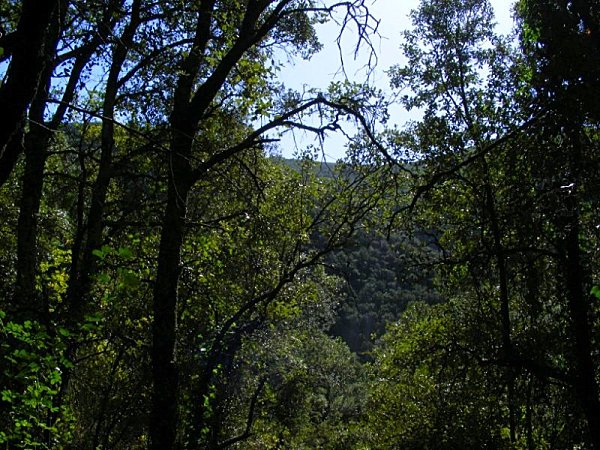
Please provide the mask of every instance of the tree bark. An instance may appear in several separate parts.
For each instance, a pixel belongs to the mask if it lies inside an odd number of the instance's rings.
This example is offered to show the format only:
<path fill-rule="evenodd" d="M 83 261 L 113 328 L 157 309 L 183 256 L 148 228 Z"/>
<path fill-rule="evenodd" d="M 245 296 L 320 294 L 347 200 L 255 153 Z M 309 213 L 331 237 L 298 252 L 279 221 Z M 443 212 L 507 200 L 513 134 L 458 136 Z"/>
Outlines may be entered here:
<path fill-rule="evenodd" d="M 86 301 L 92 282 L 92 276 L 96 269 L 97 263 L 93 251 L 101 247 L 103 238 L 105 207 L 108 189 L 113 176 L 114 132 L 114 114 L 119 87 L 119 77 L 141 21 L 140 16 L 141 0 L 134 0 L 130 19 L 122 34 L 117 40 L 112 52 L 111 62 L 105 90 L 102 112 L 101 145 L 100 161 L 96 178 L 93 187 L 89 210 L 87 216 L 87 231 L 85 241 L 81 255 L 81 262 L 77 257 L 74 262 L 73 276 L 69 284 L 69 291 L 67 295 L 71 314 L 78 322 L 83 316 Z M 110 4 L 107 13 L 108 18 L 113 13 L 117 6 Z"/>
<path fill-rule="evenodd" d="M 0 185 L 4 184 L 12 171 L 20 152 L 17 147 L 13 147 L 7 152 L 8 143 L 14 140 L 15 134 L 22 125 L 23 119 L 38 86 L 46 65 L 53 56 L 55 45 L 61 33 L 66 4 L 65 0 L 23 0 L 21 16 L 15 34 L 15 43 L 7 76 L 7 80 L 0 88 L 0 103 L 3 109 L 3 119 L 0 124 Z"/>
<path fill-rule="evenodd" d="M 62 99 L 50 121 L 44 123 L 44 114 L 47 106 L 49 89 L 56 61 L 47 64 L 35 94 L 29 114 L 31 119 L 30 128 L 24 139 L 25 153 L 25 167 L 21 182 L 22 192 L 19 213 L 17 244 L 17 276 L 15 296 L 25 308 L 32 311 L 36 319 L 42 312 L 35 298 L 35 279 L 38 269 L 37 227 L 44 180 L 44 169 L 52 134 L 57 131 L 75 94 L 83 70 L 90 60 L 93 54 L 106 37 L 107 31 L 112 28 L 113 12 L 116 7 L 113 1 L 108 7 L 102 21 L 98 24 L 97 32 L 87 43 L 83 45 L 74 60 L 70 75 L 63 92 Z M 59 33 L 57 29 L 48 36 L 47 46 L 51 46 L 54 54 L 58 40 L 53 38 Z"/>
<path fill-rule="evenodd" d="M 178 396 L 179 374 L 176 358 L 177 314 L 177 289 L 181 267 L 180 262 L 181 250 L 183 242 L 188 197 L 192 184 L 191 174 L 192 170 L 187 155 L 191 146 L 187 133 L 174 135 L 171 150 L 167 204 L 163 220 L 153 300 L 152 361 L 152 376 L 153 380 L 152 407 L 150 418 L 150 450 L 170 450 L 174 448 L 178 424 Z"/>
<path fill-rule="evenodd" d="M 65 20 L 67 4 L 61 0 L 45 35 L 43 65 L 40 73 L 29 113 L 30 121 L 29 131 L 25 134 L 23 143 L 18 133 L 14 135 L 4 154 L 4 164 L 0 164 L 0 185 L 8 178 L 23 147 L 25 152 L 25 167 L 21 180 L 22 190 L 18 221 L 16 277 L 15 296 L 21 306 L 29 315 L 28 319 L 41 320 L 46 313 L 35 297 L 36 274 L 38 273 L 37 260 L 37 230 L 39 210 L 42 196 L 44 172 L 48 148 L 52 135 L 62 121 L 67 107 L 60 106 L 49 123 L 43 122 L 55 63 L 54 57 L 61 32 L 61 25 Z M 67 100 L 71 100 L 80 72 L 75 64 L 63 96 Z"/>
<path fill-rule="evenodd" d="M 42 195 L 44 175 L 44 171 L 50 132 L 40 124 L 32 122 L 30 130 L 27 134 L 25 148 L 25 168 L 22 178 L 22 193 L 18 221 L 17 248 L 17 277 L 15 289 L 15 297 L 21 307 L 30 319 L 41 320 L 44 312 L 36 298 L 36 275 L 38 271 L 38 256 L 37 239 L 38 217 Z"/>
<path fill-rule="evenodd" d="M 563 258 L 562 262 L 568 306 L 570 314 L 572 335 L 574 339 L 573 349 L 575 362 L 575 391 L 582 409 L 587 420 L 590 439 L 594 449 L 600 449 L 600 407 L 599 392 L 595 374 L 595 367 L 592 355 L 591 330 L 588 307 L 590 300 L 584 289 L 583 267 L 581 261 L 581 250 L 579 244 L 579 218 L 577 201 L 574 193 L 568 195 L 567 204 L 567 210 L 571 213 L 565 224 L 565 233 L 564 240 L 559 245 Z"/>
<path fill-rule="evenodd" d="M 153 386 L 150 419 L 150 450 L 172 450 L 175 446 L 178 423 L 178 398 L 179 378 L 176 356 L 178 289 L 181 249 L 183 244 L 188 195 L 194 183 L 200 175 L 195 172 L 191 164 L 192 149 L 199 123 L 225 83 L 231 71 L 248 50 L 258 43 L 271 31 L 281 17 L 281 13 L 291 0 L 276 1 L 273 9 L 257 28 L 261 15 L 273 2 L 268 1 L 250 2 L 245 6 L 244 16 L 236 40 L 207 78 L 197 88 L 199 70 L 204 64 L 205 52 L 212 36 L 212 15 L 216 0 L 200 0 L 193 43 L 189 51 L 180 64 L 179 75 L 173 98 L 174 104 L 171 116 L 171 144 L 169 152 L 169 181 L 166 211 L 163 220 L 153 300 L 152 359 Z M 219 163 L 221 158 L 209 159 L 203 170 L 207 170 Z M 240 146 L 235 152 L 241 151 L 246 147 Z M 235 156 L 234 152 L 226 157 Z"/>

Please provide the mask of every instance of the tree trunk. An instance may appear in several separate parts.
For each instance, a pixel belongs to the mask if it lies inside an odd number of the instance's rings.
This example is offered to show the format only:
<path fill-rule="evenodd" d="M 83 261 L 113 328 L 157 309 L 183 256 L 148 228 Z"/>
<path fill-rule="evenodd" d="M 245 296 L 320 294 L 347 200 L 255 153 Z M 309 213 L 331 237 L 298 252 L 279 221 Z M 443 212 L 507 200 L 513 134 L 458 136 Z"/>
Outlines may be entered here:
<path fill-rule="evenodd" d="M 177 317 L 178 282 L 181 269 L 180 260 L 184 234 L 188 195 L 192 185 L 190 160 L 184 156 L 189 154 L 191 147 L 191 141 L 188 137 L 194 133 L 179 133 L 175 130 L 171 151 L 167 205 L 163 220 L 153 301 L 152 360 L 152 376 L 153 380 L 152 403 L 150 418 L 150 449 L 155 450 L 169 450 L 174 449 L 178 424 L 178 390 L 179 376 L 176 358 Z"/>
<path fill-rule="evenodd" d="M 7 75 L 7 80 L 0 88 L 0 103 L 3 109 L 3 119 L 0 124 L 0 185 L 4 184 L 12 171 L 20 152 L 17 147 L 13 147 L 7 152 L 7 147 L 18 131 L 21 126 L 27 109 L 35 94 L 46 65 L 53 56 L 55 45 L 61 33 L 62 24 L 66 6 L 62 0 L 22 0 L 22 10 L 15 37 L 15 45 Z"/>
<path fill-rule="evenodd" d="M 97 262 L 92 252 L 101 247 L 103 238 L 105 207 L 108 189 L 113 176 L 114 132 L 114 114 L 117 96 L 119 89 L 119 76 L 132 44 L 136 31 L 140 24 L 140 12 L 141 0 L 134 0 L 130 20 L 113 48 L 111 62 L 105 90 L 102 113 L 101 146 L 101 152 L 98 173 L 95 180 L 87 218 L 87 230 L 85 242 L 81 255 L 81 261 L 74 260 L 75 268 L 73 272 L 75 276 L 70 280 L 68 295 L 70 312 L 76 323 L 83 318 L 88 294 L 92 283 L 92 277 L 96 270 Z M 113 11 L 114 5 L 109 5 L 107 16 Z"/>
<path fill-rule="evenodd" d="M 592 356 L 591 329 L 588 310 L 589 298 L 584 289 L 583 269 L 581 262 L 581 252 L 579 244 L 579 218 L 575 194 L 570 194 L 568 198 L 570 216 L 565 223 L 565 232 L 564 241 L 559 244 L 562 255 L 562 262 L 564 273 L 567 300 L 570 314 L 572 334 L 574 339 L 575 379 L 575 389 L 579 402 L 587 420 L 590 439 L 594 449 L 600 449 L 600 404 L 598 387 L 595 376 L 595 368 Z"/>
<path fill-rule="evenodd" d="M 61 31 L 61 26 L 66 14 L 66 3 L 61 1 L 60 8 L 55 11 L 53 20 L 45 34 L 45 54 L 29 115 L 31 121 L 29 130 L 24 137 L 25 166 L 21 181 L 22 190 L 18 222 L 16 277 L 15 296 L 22 308 L 30 314 L 29 319 L 41 320 L 48 311 L 44 311 L 36 298 L 36 276 L 38 272 L 37 261 L 37 230 L 39 209 L 41 202 L 44 178 L 44 170 L 47 157 L 48 148 L 52 135 L 62 121 L 67 108 L 63 104 L 57 109 L 50 123 L 44 123 L 44 117 L 55 64 L 54 56 Z M 0 184 L 9 176 L 23 147 L 19 133 L 14 134 L 3 156 L 5 164 L 1 164 Z M 83 66 L 78 70 L 76 62 L 63 96 L 64 100 L 70 101 Z"/>
<path fill-rule="evenodd" d="M 38 216 L 42 195 L 45 163 L 47 158 L 47 148 L 50 137 L 49 132 L 40 124 L 32 123 L 31 128 L 26 137 L 25 150 L 25 168 L 22 178 L 22 194 L 18 222 L 17 249 L 17 277 L 15 289 L 15 297 L 20 307 L 26 311 L 30 319 L 41 320 L 44 313 L 36 298 L 36 275 L 38 271 L 38 255 L 37 240 Z"/>

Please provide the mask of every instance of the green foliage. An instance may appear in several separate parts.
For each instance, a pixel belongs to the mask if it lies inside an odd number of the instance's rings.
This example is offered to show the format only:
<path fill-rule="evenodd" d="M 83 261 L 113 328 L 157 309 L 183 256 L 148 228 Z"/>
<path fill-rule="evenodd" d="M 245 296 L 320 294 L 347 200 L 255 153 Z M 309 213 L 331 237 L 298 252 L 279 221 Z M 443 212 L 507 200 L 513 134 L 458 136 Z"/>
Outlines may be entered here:
<path fill-rule="evenodd" d="M 2 409 L 5 413 L 1 420 L 0 443 L 13 448 L 31 449 L 36 448 L 56 448 L 69 440 L 73 432 L 74 423 L 72 414 L 68 406 L 57 401 L 61 389 L 63 371 L 73 367 L 72 363 L 65 357 L 66 349 L 66 340 L 70 335 L 70 331 L 60 327 L 57 334 L 51 337 L 46 328 L 37 322 L 27 321 L 20 323 L 6 320 L 6 314 L 0 310 L 0 336 L 2 340 L 0 347 L 0 355 L 2 362 L 2 379 L 6 381 L 1 392 Z"/>
<path fill-rule="evenodd" d="M 460 330 L 465 327 L 453 317 L 451 304 L 429 307 L 422 303 L 415 303 L 409 307 L 398 322 L 391 327 L 376 350 L 373 368 L 373 386 L 368 408 L 373 447 L 377 449 L 391 448 L 389 443 L 394 442 L 394 448 L 471 448 L 511 448 L 502 432 L 504 411 L 499 404 L 502 393 L 494 378 L 494 372 L 477 365 L 475 358 L 462 350 L 463 344 Z"/>
<path fill-rule="evenodd" d="M 268 158 L 277 135 L 298 127 L 322 137 L 341 128 L 385 125 L 390 100 L 364 83 L 334 82 L 325 93 L 284 91 L 275 78 L 287 54 L 308 58 L 321 48 L 315 26 L 335 16 L 327 4 L 310 0 L 271 2 L 218 1 L 212 13 L 199 9 L 214 2 L 86 2 L 69 0 L 55 62 L 31 106 L 26 138 L 38 127 L 48 134 L 19 164 L 0 192 L 0 382 L 0 444 L 8 448 L 149 449 L 155 418 L 171 415 L 177 448 L 333 449 L 576 448 L 592 445 L 599 370 L 600 314 L 598 209 L 600 145 L 598 129 L 598 14 L 584 2 L 519 1 L 520 46 L 494 34 L 491 5 L 485 0 L 423 0 L 401 45 L 408 62 L 389 70 L 403 107 L 424 112 L 422 118 L 399 130 L 359 134 L 348 147 L 346 164 L 315 163 L 322 150 L 315 145 L 300 152 L 304 158 L 291 162 Z M 370 18 L 362 1 L 336 3 L 348 13 L 342 26 L 358 25 L 364 40 Z M 19 1 L 0 1 L 4 31 L 13 32 L 19 18 Z M 38 198 L 28 196 L 34 163 L 40 163 L 44 182 Z M 154 400 L 173 387 L 170 407 L 157 412 Z M 33 243 L 32 266 L 23 270 L 23 242 Z M 29 227 L 18 227 L 18 211 L 28 211 Z M 23 299 L 17 290 L 24 273 L 29 284 Z M 50 117 L 68 103 L 65 117 L 54 123 Z M 294 115 L 285 115 L 311 98 L 311 106 Z M 67 81 L 82 66 L 81 76 Z M 75 90 L 60 100 L 69 85 Z"/>
<path fill-rule="evenodd" d="M 518 20 L 521 26 L 520 40 L 533 73 L 531 80 L 532 86 L 537 92 L 537 100 L 551 107 L 567 110 L 571 120 L 584 120 L 588 117 L 598 121 L 600 111 L 597 105 L 600 94 L 598 83 L 600 76 L 600 58 L 598 54 L 598 42 L 597 38 L 599 19 L 594 10 L 597 6 L 593 2 L 570 5 L 566 3 L 534 0 L 522 0 L 517 3 Z"/>
<path fill-rule="evenodd" d="M 589 211 L 597 207 L 597 185 L 591 171 L 597 172 L 598 144 L 585 130 L 598 128 L 596 122 L 586 122 L 595 108 L 585 104 L 596 95 L 596 87 L 587 84 L 588 64 L 570 65 L 565 50 L 583 35 L 574 30 L 571 16 L 579 15 L 582 23 L 589 19 L 581 10 L 564 11 L 558 6 L 547 12 L 548 2 L 525 2 L 529 7 L 526 34 L 541 41 L 518 49 L 493 34 L 490 6 L 486 1 L 460 2 L 424 2 L 412 16 L 416 27 L 407 33 L 403 49 L 409 61 L 406 66 L 392 69 L 392 80 L 398 88 L 411 88 L 401 101 L 408 108 L 424 108 L 424 117 L 396 136 L 397 154 L 407 153 L 417 156 L 417 174 L 411 179 L 418 202 L 411 208 L 413 226 L 420 230 L 434 230 L 432 242 L 440 251 L 436 267 L 438 289 L 450 303 L 419 316 L 410 313 L 384 338 L 375 369 L 389 377 L 389 385 L 375 383 L 375 401 L 390 402 L 371 419 L 382 422 L 373 429 L 386 429 L 387 417 L 397 413 L 378 446 L 400 438 L 403 448 L 456 448 L 461 441 L 461 448 L 544 448 L 577 446 L 579 442 L 598 442 L 593 410 L 598 411 L 597 381 L 598 361 L 579 329 L 597 341 L 596 305 L 588 301 L 598 238 Z M 550 113 L 531 122 L 523 132 L 518 128 L 540 110 L 547 107 Z M 587 395 L 570 376 L 575 373 L 587 382 Z M 406 422 L 415 425 L 395 429 L 391 424 Z M 553 31 L 547 20 L 562 27 L 558 34 Z M 461 428 L 476 431 L 461 437 Z M 589 98 L 579 99 L 584 87 Z M 448 422 L 457 425 L 447 431 Z M 416 367 L 409 362 L 416 356 Z"/>
<path fill-rule="evenodd" d="M 276 333 L 299 322 L 319 330 L 332 322 L 336 282 L 315 268 L 324 254 L 342 245 L 377 200 L 370 201 L 370 189 L 341 174 L 321 180 L 312 161 L 305 160 L 298 171 L 266 159 L 272 137 L 254 132 L 259 120 L 273 134 L 284 128 L 300 126 L 315 111 L 334 129 L 339 116 L 328 107 L 309 107 L 305 114 L 282 116 L 307 102 L 304 94 L 283 95 L 275 77 L 287 54 L 308 58 L 321 48 L 314 26 L 333 18 L 333 10 L 341 6 L 356 26 L 371 19 L 361 1 L 332 8 L 317 1 L 251 2 L 232 0 L 213 2 L 84 2 L 77 0 L 64 2 L 65 19 L 52 22 L 64 26 L 56 49 L 48 47 L 48 70 L 44 74 L 29 113 L 32 126 L 24 127 L 27 154 L 3 192 L 0 263 L 3 292 L 0 307 L 9 311 L 11 319 L 3 322 L 2 357 L 10 364 L 3 375 L 3 439 L 15 445 L 36 447 L 35 439 L 50 448 L 146 448 L 154 429 L 148 426 L 153 381 L 157 392 L 175 387 L 174 406 L 182 420 L 175 433 L 181 447 L 216 446 L 229 437 L 225 422 L 240 430 L 242 421 L 228 406 L 234 401 L 245 407 L 249 395 L 236 396 L 234 379 L 241 378 L 251 387 L 269 369 L 247 370 L 253 355 L 237 355 L 256 344 L 255 333 Z M 363 85 L 334 86 L 328 95 L 348 111 L 360 108 L 374 94 Z M 164 369 L 179 372 L 180 386 L 159 386 L 160 353 L 151 350 L 166 341 L 155 338 L 168 327 L 160 324 L 171 316 L 167 339 L 172 342 Z M 12 31 L 19 18 L 19 2 L 2 2 L 6 31 Z M 161 279 L 163 255 L 176 255 L 167 266 L 170 275 Z M 175 228 L 176 239 L 161 248 L 160 237 Z M 160 305 L 159 293 L 167 283 L 169 305 Z M 173 217 L 165 213 L 174 203 L 182 214 Z M 19 207 L 27 226 L 16 226 Z M 317 410 L 323 395 L 306 407 Z"/>
<path fill-rule="evenodd" d="M 359 424 L 365 402 L 366 372 L 356 358 L 340 340 L 333 340 L 322 332 L 311 327 L 293 329 L 285 328 L 273 332 L 263 343 L 264 348 L 259 352 L 267 369 L 268 378 L 261 400 L 261 410 L 256 420 L 254 436 L 245 443 L 243 448 L 259 448 L 277 443 L 284 448 L 297 448 L 308 449 L 315 448 L 332 449 L 355 448 L 365 439 Z"/>
<path fill-rule="evenodd" d="M 375 340 L 383 334 L 387 325 L 396 321 L 409 303 L 416 301 L 431 303 L 440 302 L 440 298 L 433 288 L 432 273 L 422 269 L 417 262 L 431 257 L 436 252 L 427 243 L 427 238 L 424 234 L 417 238 L 397 236 L 386 237 L 357 233 L 351 246 L 333 254 L 328 259 L 328 263 L 334 272 L 346 281 L 344 296 L 337 314 L 336 322 L 330 331 L 335 335 L 341 336 L 353 351 L 367 358 Z"/>

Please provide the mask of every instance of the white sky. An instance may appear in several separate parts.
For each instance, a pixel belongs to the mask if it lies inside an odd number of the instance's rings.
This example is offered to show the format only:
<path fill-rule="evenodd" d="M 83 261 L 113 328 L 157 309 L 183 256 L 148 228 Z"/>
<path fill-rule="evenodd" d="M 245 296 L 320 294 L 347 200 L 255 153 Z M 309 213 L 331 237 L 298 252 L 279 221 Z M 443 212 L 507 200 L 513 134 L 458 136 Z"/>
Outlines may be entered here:
<path fill-rule="evenodd" d="M 385 71 L 392 66 L 403 62 L 400 47 L 402 31 L 410 27 L 409 12 L 418 7 L 419 0 L 373 0 L 370 9 L 372 15 L 380 21 L 379 32 L 382 38 L 374 37 L 373 42 L 378 58 L 377 67 L 370 80 L 380 89 L 389 90 L 389 83 Z M 336 42 L 338 27 L 334 24 L 327 24 L 318 28 L 320 40 L 324 48 L 309 61 L 298 60 L 294 64 L 290 64 L 280 72 L 280 79 L 284 82 L 286 87 L 301 91 L 305 88 L 313 88 L 325 89 L 332 79 L 343 80 L 344 76 L 340 71 L 340 57 Z M 343 54 L 346 73 L 349 79 L 365 80 L 366 49 L 355 61 L 352 46 L 356 37 L 348 29 L 344 40 L 348 48 Z M 498 33 L 508 34 L 512 28 L 511 10 L 515 0 L 490 0 L 494 9 Z M 301 148 L 319 143 L 312 137 L 295 132 L 295 141 L 289 133 L 282 139 L 280 146 L 284 157 L 293 157 L 297 147 Z M 329 134 L 325 143 L 325 156 L 328 161 L 335 161 L 343 156 L 345 139 L 340 135 Z M 390 122 L 400 125 L 410 119 L 409 114 L 399 108 L 391 111 Z"/>

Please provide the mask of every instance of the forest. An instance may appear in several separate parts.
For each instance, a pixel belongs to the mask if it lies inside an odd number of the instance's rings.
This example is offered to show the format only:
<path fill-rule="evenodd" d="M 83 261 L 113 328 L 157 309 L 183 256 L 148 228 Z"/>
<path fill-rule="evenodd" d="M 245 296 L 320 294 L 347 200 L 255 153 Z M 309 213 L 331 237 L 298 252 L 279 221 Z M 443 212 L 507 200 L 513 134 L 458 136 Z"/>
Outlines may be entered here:
<path fill-rule="evenodd" d="M 318 30 L 324 23 L 337 28 L 340 58 L 348 57 L 341 40 L 369 57 L 367 70 L 376 67 L 379 22 L 368 0 L 0 0 L 0 268 L 0 449 L 126 450 L 263 449 L 385 450 L 404 449 L 600 449 L 600 2 L 596 0 L 518 0 L 513 7 L 513 33 L 499 35 L 489 0 L 422 0 L 409 16 L 413 26 L 396 34 L 404 59 L 386 70 L 390 91 L 379 89 L 369 76 L 332 80 L 327 89 L 289 90 L 279 74 L 293 60 L 297 71 L 323 48 Z M 327 162 L 322 145 L 333 133 L 345 138 L 343 159 Z M 287 135 L 314 137 L 316 144 L 298 145 L 290 160 Z M 404 125 L 394 126 L 397 108 L 413 115 Z"/>

